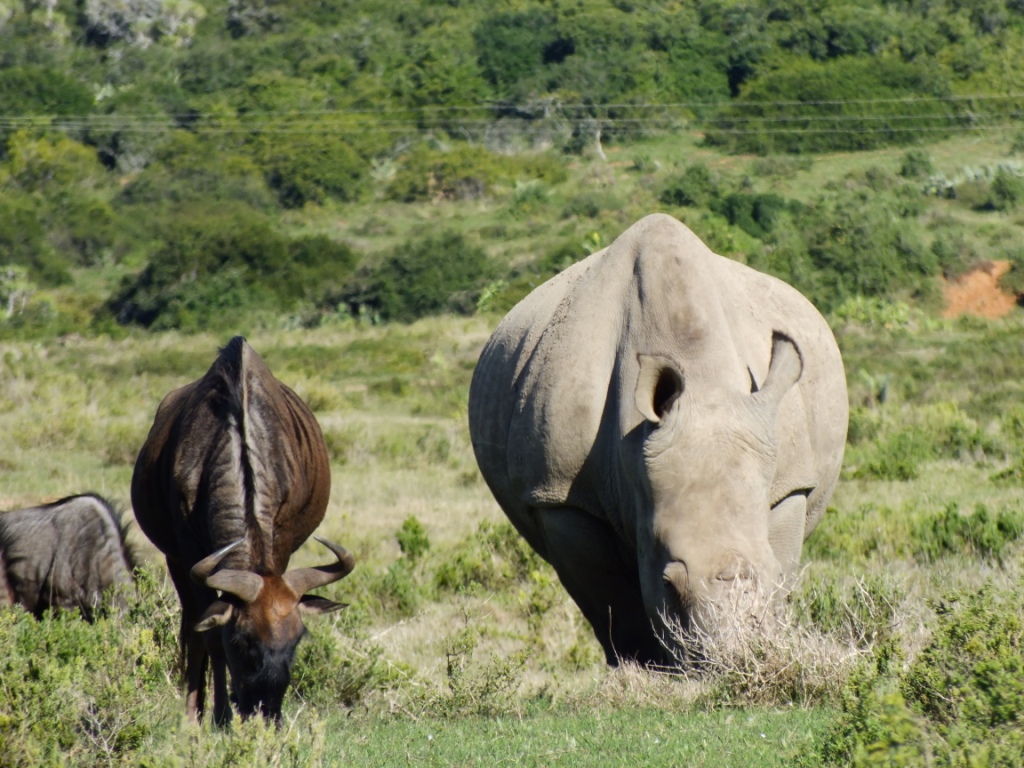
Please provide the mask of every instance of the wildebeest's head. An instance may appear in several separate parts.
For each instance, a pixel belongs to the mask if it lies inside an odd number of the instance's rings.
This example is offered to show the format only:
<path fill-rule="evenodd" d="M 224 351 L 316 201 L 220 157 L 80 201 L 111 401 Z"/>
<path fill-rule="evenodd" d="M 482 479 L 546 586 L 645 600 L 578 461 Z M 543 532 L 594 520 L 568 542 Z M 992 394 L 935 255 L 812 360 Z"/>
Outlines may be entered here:
<path fill-rule="evenodd" d="M 666 623 L 677 624 L 685 632 L 708 633 L 758 622 L 765 618 L 771 595 L 783 593 L 785 577 L 794 571 L 802 546 L 807 499 L 813 484 L 807 473 L 787 467 L 783 478 L 778 473 L 778 423 L 784 398 L 803 373 L 801 355 L 791 339 L 775 334 L 768 374 L 759 388 L 751 372 L 749 383 L 716 381 L 694 364 L 689 371 L 667 357 L 641 356 L 635 405 L 647 419 L 643 428 L 643 462 L 647 499 L 637 533 L 641 584 L 647 613 L 663 638 L 667 638 Z"/>
<path fill-rule="evenodd" d="M 335 611 L 347 606 L 321 597 L 306 595 L 307 591 L 332 583 L 347 576 L 354 568 L 354 557 L 342 547 L 332 542 L 315 537 L 335 554 L 338 561 L 330 565 L 292 570 L 281 576 L 262 576 L 250 571 L 229 569 L 214 570 L 223 558 L 243 541 L 236 541 L 195 564 L 191 571 L 192 578 L 203 585 L 221 591 L 222 596 L 209 607 L 193 628 L 199 632 L 220 628 L 227 665 L 230 672 L 233 697 L 240 715 L 244 718 L 259 712 L 265 717 L 280 720 L 283 697 L 290 681 L 290 671 L 296 647 L 306 630 L 301 617 Z"/>

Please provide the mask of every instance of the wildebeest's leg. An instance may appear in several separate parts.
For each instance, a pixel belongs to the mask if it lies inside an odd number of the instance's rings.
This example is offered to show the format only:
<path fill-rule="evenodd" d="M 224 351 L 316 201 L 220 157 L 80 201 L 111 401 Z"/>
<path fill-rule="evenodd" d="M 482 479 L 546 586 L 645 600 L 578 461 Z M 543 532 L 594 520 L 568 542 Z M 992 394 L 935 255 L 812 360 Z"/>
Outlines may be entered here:
<path fill-rule="evenodd" d="M 209 654 L 213 675 L 213 697 L 214 719 L 215 724 L 219 726 L 227 726 L 231 722 L 232 714 L 228 693 L 226 669 L 226 661 L 221 630 L 217 629 L 205 632 L 206 640 L 206 647 Z"/>
<path fill-rule="evenodd" d="M 581 510 L 565 507 L 530 510 L 536 530 L 543 539 L 543 547 L 536 547 L 551 562 L 564 586 L 592 626 L 611 666 L 625 660 L 632 660 L 642 664 L 664 665 L 668 659 L 652 628 L 645 610 L 635 563 L 628 562 L 612 529 L 604 522 Z"/>
<path fill-rule="evenodd" d="M 199 633 L 194 632 L 193 628 L 200 615 L 199 607 L 194 585 L 190 579 L 188 569 L 168 560 L 168 570 L 179 596 L 182 612 L 180 636 L 184 677 L 186 684 L 186 715 L 190 721 L 198 721 L 202 716 L 205 709 L 205 696 L 206 668 L 208 656 L 205 638 Z"/>

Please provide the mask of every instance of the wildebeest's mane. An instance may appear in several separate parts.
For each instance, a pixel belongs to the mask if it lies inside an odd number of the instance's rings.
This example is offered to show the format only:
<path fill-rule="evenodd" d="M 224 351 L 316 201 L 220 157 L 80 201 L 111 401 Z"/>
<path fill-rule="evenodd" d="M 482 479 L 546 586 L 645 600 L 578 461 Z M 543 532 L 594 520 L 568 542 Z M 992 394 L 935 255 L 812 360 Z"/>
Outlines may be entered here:
<path fill-rule="evenodd" d="M 220 396 L 221 404 L 230 414 L 237 418 L 243 417 L 243 399 L 242 395 L 243 381 L 242 373 L 243 365 L 243 346 L 246 339 L 242 336 L 235 336 L 220 350 L 214 366 L 208 375 L 213 376 L 213 384 Z"/>

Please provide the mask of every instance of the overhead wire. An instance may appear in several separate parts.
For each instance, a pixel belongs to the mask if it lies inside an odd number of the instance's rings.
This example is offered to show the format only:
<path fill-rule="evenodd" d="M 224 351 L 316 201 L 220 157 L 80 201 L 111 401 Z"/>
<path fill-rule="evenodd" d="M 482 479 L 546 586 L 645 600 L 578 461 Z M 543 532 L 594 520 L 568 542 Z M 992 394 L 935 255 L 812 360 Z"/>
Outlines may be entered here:
<path fill-rule="evenodd" d="M 124 133 L 157 133 L 184 128 L 207 134 L 269 134 L 335 135 L 351 131 L 381 134 L 428 133 L 437 130 L 473 131 L 495 125 L 496 118 L 507 117 L 533 125 L 547 118 L 600 120 L 602 127 L 638 130 L 653 134 L 679 131 L 685 126 L 724 134 L 867 133 L 970 131 L 1004 126 L 1024 116 L 1018 105 L 1024 104 L 1024 93 L 835 100 L 793 101 L 789 100 L 646 103 L 551 103 L 546 112 L 537 105 L 494 104 L 297 110 L 281 111 L 251 111 L 234 114 L 172 113 L 168 114 L 122 113 L 72 115 L 0 115 L 0 129 L 55 127 L 66 130 L 109 130 Z M 968 102 L 986 107 L 968 112 L 929 112 L 925 114 L 895 110 L 886 113 L 793 113 L 793 108 L 851 107 L 893 105 L 960 104 Z M 753 107 L 788 110 L 789 114 L 734 114 Z M 716 109 L 724 111 L 709 118 L 697 118 L 686 112 L 697 109 Z M 616 116 L 614 111 L 661 111 L 662 115 Z M 997 109 L 1000 102 L 1012 102 L 1005 111 Z M 491 116 L 472 117 L 473 112 Z M 851 128 L 839 127 L 848 122 Z"/>

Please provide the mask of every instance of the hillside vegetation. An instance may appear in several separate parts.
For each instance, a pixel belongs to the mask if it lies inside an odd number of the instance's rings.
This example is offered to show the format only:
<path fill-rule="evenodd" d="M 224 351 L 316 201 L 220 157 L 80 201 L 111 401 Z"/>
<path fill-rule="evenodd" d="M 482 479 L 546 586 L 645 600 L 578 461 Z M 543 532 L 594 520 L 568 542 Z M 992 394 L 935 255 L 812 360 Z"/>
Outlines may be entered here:
<path fill-rule="evenodd" d="M 162 396 L 205 372 L 221 346 L 240 332 L 316 413 L 330 449 L 333 492 L 321 533 L 356 554 L 356 572 L 322 591 L 350 608 L 307 624 L 280 730 L 252 720 L 225 731 L 187 726 L 177 671 L 178 603 L 158 553 L 134 530 L 146 562 L 123 611 L 110 606 L 91 626 L 66 613 L 36 621 L 21 611 L 0 612 L 0 766 L 465 765 L 1018 766 L 1024 747 L 1024 568 L 1024 317 L 942 319 L 943 284 L 992 259 L 1010 263 L 1000 282 L 1008 296 L 1024 291 L 1023 3 L 1018 0 L 567 2 L 432 0 L 0 0 L 0 510 L 93 490 L 128 508 L 131 468 Z M 687 223 L 713 250 L 789 281 L 817 303 L 836 333 L 846 365 L 852 411 L 843 473 L 828 514 L 804 547 L 804 571 L 774 635 L 739 648 L 711 647 L 707 667 L 682 676 L 607 669 L 589 627 L 548 566 L 513 532 L 478 474 L 465 423 L 469 381 L 480 349 L 504 312 L 542 281 L 609 243 L 636 220 L 660 210 Z M 293 565 L 320 564 L 325 552 L 311 541 L 294 555 Z"/>
<path fill-rule="evenodd" d="M 402 321 L 436 312 L 507 308 L 539 280 L 606 243 L 640 215 L 660 208 L 678 215 L 718 250 L 789 280 L 828 311 L 855 297 L 897 297 L 926 305 L 935 298 L 935 279 L 991 258 L 1022 262 L 1014 212 L 1024 197 L 1017 119 L 1024 90 L 1017 62 L 1024 51 L 1024 6 L 1017 2 L 799 2 L 707 0 L 692 3 L 576 2 L 553 4 L 520 0 L 495 7 L 461 2 L 278 2 L 271 0 L 6 1 L 0 10 L 0 298 L 6 305 L 0 331 L 4 336 L 82 332 L 116 333 L 126 327 L 196 330 L 283 314 L 308 327 L 343 316 Z M 849 150 L 874 150 L 873 162 L 840 160 Z"/>

